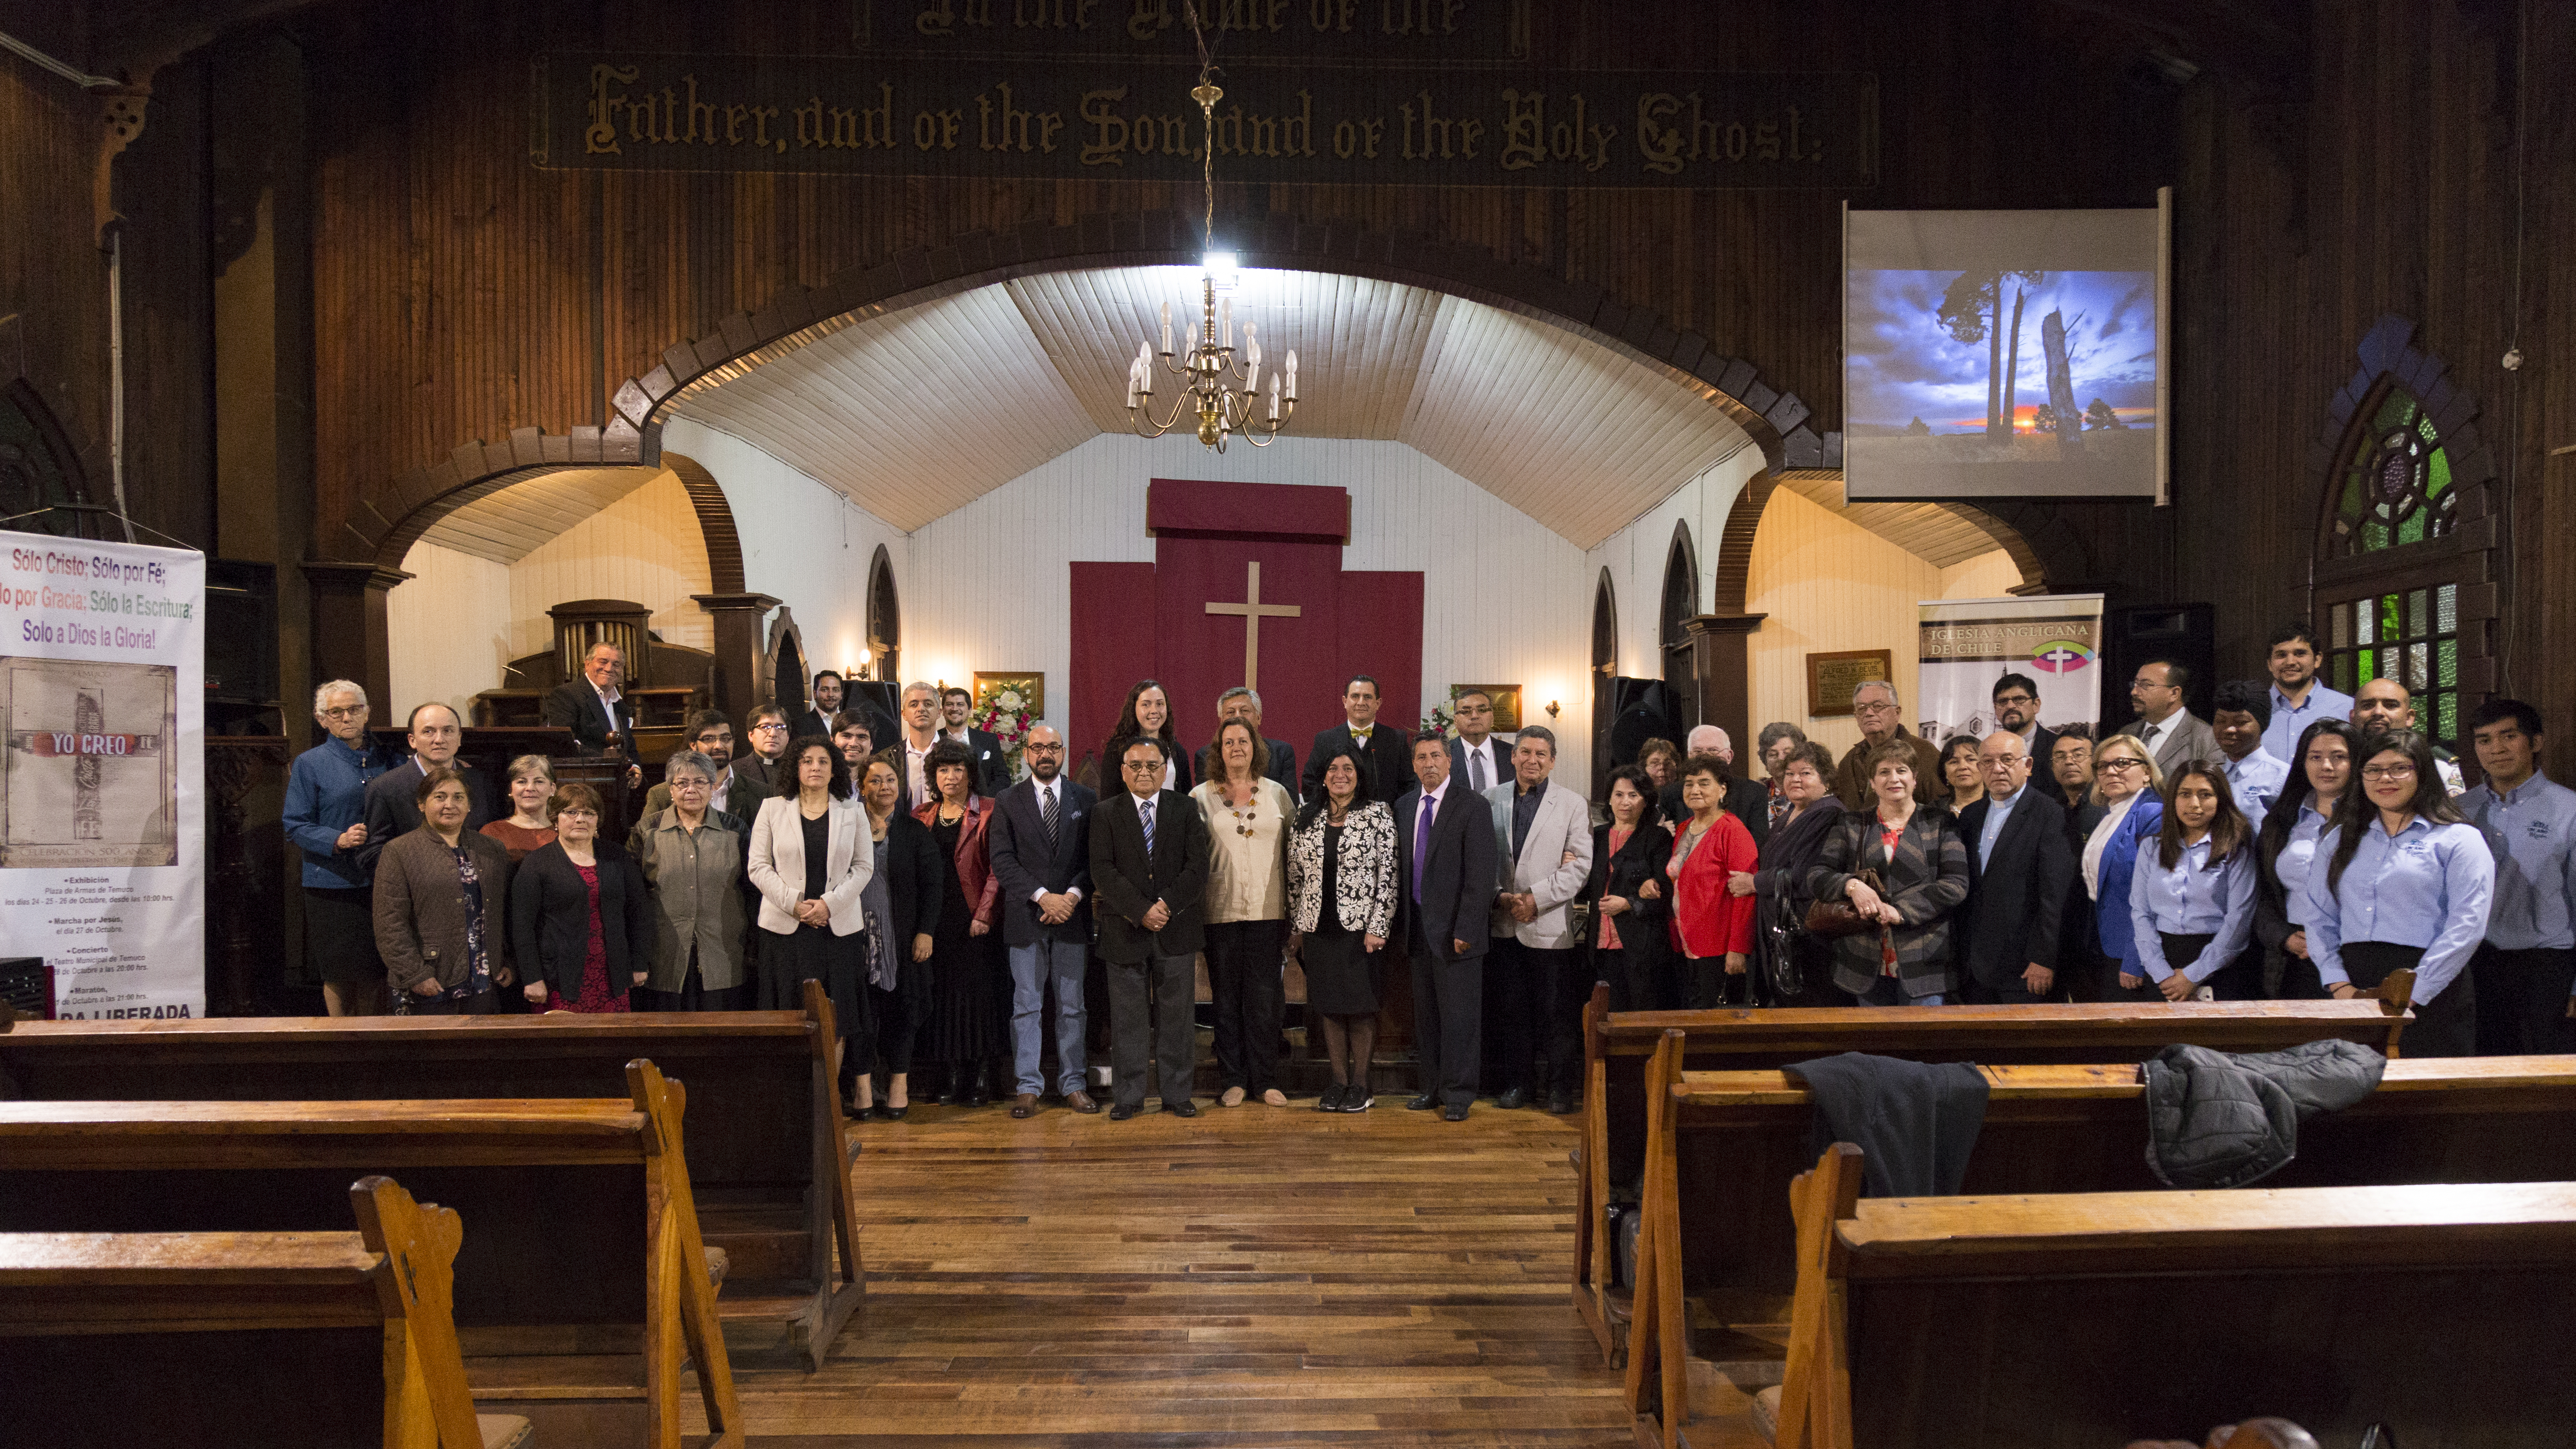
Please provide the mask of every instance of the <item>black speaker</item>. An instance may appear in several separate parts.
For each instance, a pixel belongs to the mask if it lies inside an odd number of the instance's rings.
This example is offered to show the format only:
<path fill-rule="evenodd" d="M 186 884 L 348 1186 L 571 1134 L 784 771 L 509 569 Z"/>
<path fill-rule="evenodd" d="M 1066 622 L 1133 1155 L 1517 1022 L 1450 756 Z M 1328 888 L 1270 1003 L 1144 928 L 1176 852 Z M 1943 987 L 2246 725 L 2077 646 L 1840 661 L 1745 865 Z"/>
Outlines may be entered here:
<path fill-rule="evenodd" d="M 1645 740 L 1661 737 L 1680 743 L 1671 689 L 1663 680 L 1615 676 L 1610 680 L 1611 730 L 1609 764 L 1613 768 L 1633 763 Z"/>
<path fill-rule="evenodd" d="M 54 1009 L 52 972 L 44 958 L 38 957 L 0 958 L 0 1003 L 4 1003 L 22 1019 L 53 1020 Z"/>
<path fill-rule="evenodd" d="M 2177 661 L 2189 672 L 2184 691 L 2185 709 L 2205 722 L 2211 717 L 2217 680 L 2215 666 L 2215 610 L 2209 603 L 2129 606 L 2108 610 L 2105 622 L 2102 716 L 2106 734 L 2134 718 L 2128 691 L 2139 667 L 2159 658 Z"/>

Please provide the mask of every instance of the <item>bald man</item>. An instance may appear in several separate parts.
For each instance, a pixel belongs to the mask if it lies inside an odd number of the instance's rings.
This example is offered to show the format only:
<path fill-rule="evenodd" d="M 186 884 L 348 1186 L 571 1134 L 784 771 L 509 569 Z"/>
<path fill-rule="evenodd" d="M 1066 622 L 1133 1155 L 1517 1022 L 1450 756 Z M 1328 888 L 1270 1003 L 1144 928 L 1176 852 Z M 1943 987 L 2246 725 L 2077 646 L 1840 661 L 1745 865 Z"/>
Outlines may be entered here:
<path fill-rule="evenodd" d="M 2400 729 L 2421 729 L 2409 690 L 2396 679 L 2384 677 L 2366 682 L 2355 692 L 2349 722 L 2365 736 Z M 2438 768 L 2448 795 L 2460 797 L 2468 787 L 2454 755 L 2436 743 L 2434 751 Z"/>
<path fill-rule="evenodd" d="M 2067 837 L 2064 808 L 2049 790 L 2029 788 L 2032 763 L 2021 733 L 2005 729 L 1982 740 L 1976 762 L 1987 795 L 1960 814 L 1959 829 L 1968 847 L 1971 892 L 1958 912 L 1961 994 L 1972 1003 L 2017 1004 L 2065 998 L 2057 977 L 2059 926 L 2077 863 Z"/>

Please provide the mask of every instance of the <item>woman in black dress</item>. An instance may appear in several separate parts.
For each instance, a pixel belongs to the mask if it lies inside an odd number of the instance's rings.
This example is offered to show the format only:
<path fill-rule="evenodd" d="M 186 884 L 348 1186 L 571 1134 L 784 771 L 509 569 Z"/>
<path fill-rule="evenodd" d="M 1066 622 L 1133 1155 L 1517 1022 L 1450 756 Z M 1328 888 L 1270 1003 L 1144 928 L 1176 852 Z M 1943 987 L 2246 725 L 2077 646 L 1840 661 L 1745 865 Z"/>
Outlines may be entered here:
<path fill-rule="evenodd" d="M 1658 786 L 1643 764 L 1614 770 L 1608 789 L 1609 821 L 1594 829 L 1593 868 L 1581 898 L 1594 908 L 1587 940 L 1593 963 L 1592 979 L 1609 984 L 1612 1011 L 1675 1010 L 1681 1005 L 1679 990 L 1672 980 L 1668 931 L 1671 883 L 1665 871 L 1673 844 L 1670 830 L 1659 822 Z"/>
<path fill-rule="evenodd" d="M 973 758 L 966 746 L 944 738 L 930 749 L 925 765 L 936 798 L 917 807 L 913 817 L 929 830 L 941 868 L 935 916 L 925 910 L 934 944 L 930 964 L 932 1009 L 924 1052 L 950 1066 L 949 1082 L 939 1101 L 981 1107 L 991 1102 L 989 1064 L 1008 1053 L 1007 1023 L 1010 995 L 1001 934 L 996 933 L 998 882 L 990 867 L 987 832 L 992 816 L 991 803 L 972 793 Z"/>
<path fill-rule="evenodd" d="M 1290 951 L 1299 958 L 1305 974 L 1307 1011 L 1322 1023 L 1334 1080 L 1316 1106 L 1319 1111 L 1360 1112 L 1371 1107 L 1370 1067 L 1381 994 L 1384 947 L 1392 932 L 1398 896 L 1395 824 L 1389 806 L 1372 799 L 1369 762 L 1354 745 L 1346 742 L 1326 752 L 1319 786 L 1301 808 L 1289 843 Z"/>
<path fill-rule="evenodd" d="M 930 832 L 914 817 L 898 810 L 904 758 L 898 746 L 871 756 L 860 771 L 860 796 L 869 822 L 877 868 L 862 898 L 878 925 L 871 933 L 870 996 L 879 1023 L 874 1046 L 879 1060 L 844 1064 L 845 1073 L 855 1073 L 853 1103 L 887 1119 L 902 1119 L 909 1110 L 909 1080 L 914 1052 L 932 1011 L 931 975 L 935 941 L 927 915 L 941 899 L 942 864 Z M 885 1078 L 883 1102 L 875 1101 L 872 1074 L 881 1063 Z"/>

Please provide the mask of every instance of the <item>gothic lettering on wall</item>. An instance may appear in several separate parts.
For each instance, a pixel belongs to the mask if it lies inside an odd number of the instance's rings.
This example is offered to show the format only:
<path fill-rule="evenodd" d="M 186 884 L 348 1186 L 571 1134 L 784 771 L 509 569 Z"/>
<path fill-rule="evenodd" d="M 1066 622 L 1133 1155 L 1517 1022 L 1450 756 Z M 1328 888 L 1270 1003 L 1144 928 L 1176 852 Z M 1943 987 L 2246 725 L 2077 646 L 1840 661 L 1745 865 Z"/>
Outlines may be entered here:
<path fill-rule="evenodd" d="M 1397 59 L 1453 61 L 1522 58 L 1529 54 L 1533 0 L 1199 0 L 1198 10 L 1221 60 L 1289 54 L 1376 60 Z M 1079 55 L 1141 52 L 1194 59 L 1197 51 L 1182 0 L 860 0 L 858 44 L 944 54 Z"/>
<path fill-rule="evenodd" d="M 1195 67 L 1151 60 L 876 58 L 551 53 L 534 64 L 534 160 L 540 167 L 1195 181 L 1207 126 L 1188 94 Z M 1852 188 L 1876 181 L 1876 77 L 1857 73 L 1711 73 L 1235 64 L 1228 66 L 1214 117 L 1215 149 L 1230 180 L 1296 183 L 1716 188 Z"/>

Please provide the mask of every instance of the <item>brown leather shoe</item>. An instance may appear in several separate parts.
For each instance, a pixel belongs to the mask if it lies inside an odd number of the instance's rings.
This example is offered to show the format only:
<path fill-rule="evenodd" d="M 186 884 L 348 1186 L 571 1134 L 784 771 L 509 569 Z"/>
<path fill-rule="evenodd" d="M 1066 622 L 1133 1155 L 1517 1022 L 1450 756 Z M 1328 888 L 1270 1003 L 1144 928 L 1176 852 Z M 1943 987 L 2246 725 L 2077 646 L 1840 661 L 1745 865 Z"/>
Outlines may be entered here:
<path fill-rule="evenodd" d="M 1010 1117 L 1017 1119 L 1025 1119 L 1033 1115 L 1037 1105 L 1037 1098 L 1035 1093 L 1022 1092 L 1018 1094 L 1010 1110 Z"/>
<path fill-rule="evenodd" d="M 1064 1096 L 1064 1102 L 1068 1108 L 1082 1114 L 1096 1114 L 1101 1110 L 1098 1104 L 1086 1091 L 1076 1090 Z"/>

